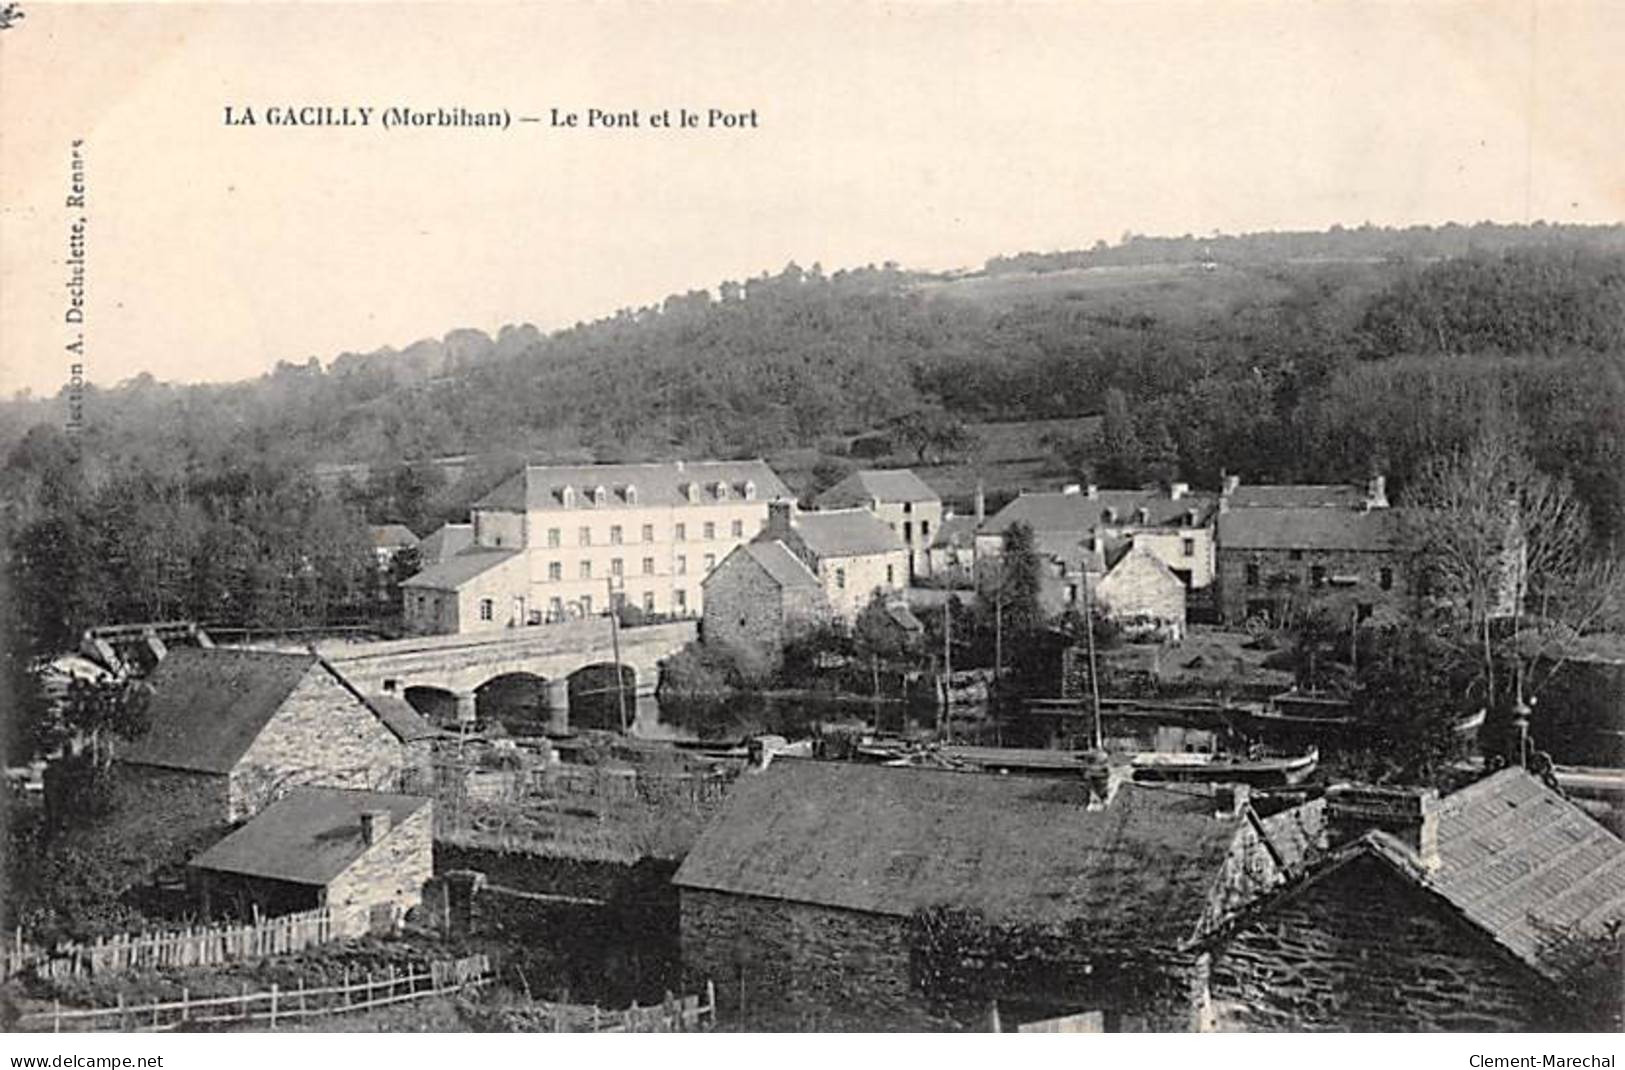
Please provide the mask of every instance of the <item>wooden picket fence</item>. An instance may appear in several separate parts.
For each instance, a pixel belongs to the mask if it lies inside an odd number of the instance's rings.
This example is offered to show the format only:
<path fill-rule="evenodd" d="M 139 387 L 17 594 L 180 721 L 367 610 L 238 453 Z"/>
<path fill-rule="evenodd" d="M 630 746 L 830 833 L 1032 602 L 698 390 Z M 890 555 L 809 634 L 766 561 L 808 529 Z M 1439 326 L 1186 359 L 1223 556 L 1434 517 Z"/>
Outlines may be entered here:
<path fill-rule="evenodd" d="M 532 772 L 532 792 L 537 795 L 561 797 L 580 796 L 624 800 L 638 799 L 646 802 L 683 801 L 700 806 L 717 805 L 724 799 L 733 782 L 733 776 L 704 773 L 655 773 L 639 769 L 622 769 L 591 766 L 557 765 Z"/>
<path fill-rule="evenodd" d="M 382 974 L 371 974 L 358 981 L 330 986 L 286 988 L 274 985 L 268 990 L 238 995 L 191 999 L 183 988 L 182 999 L 144 1004 L 119 1006 L 84 1009 L 63 1009 L 59 1003 L 50 1010 L 21 1015 L 12 1028 L 22 1032 L 161 1032 L 222 1023 L 261 1023 L 274 1030 L 279 1022 L 355 1012 L 458 992 L 490 983 L 494 975 L 489 956 L 477 954 L 462 959 L 432 962 L 400 972 L 392 967 Z"/>
<path fill-rule="evenodd" d="M 47 950 L 29 943 L 20 932 L 5 956 L 5 978 L 29 971 L 44 979 L 98 976 L 132 971 L 207 966 L 305 950 L 357 934 L 357 918 L 340 914 L 327 907 L 309 911 L 261 919 L 254 923 L 209 925 L 139 934 L 120 934 L 85 943 L 61 943 Z"/>
<path fill-rule="evenodd" d="M 538 1032 L 640 1033 L 680 1032 L 699 1032 L 714 1029 L 716 1018 L 715 987 L 708 980 L 705 995 L 674 996 L 669 993 L 662 1002 L 645 1006 L 634 1003 L 627 1009 L 606 1009 L 595 1005 L 560 1003 L 537 1000 L 528 1001 L 520 1008 L 496 1008 L 493 1013 L 499 1021 L 493 1027 Z"/>

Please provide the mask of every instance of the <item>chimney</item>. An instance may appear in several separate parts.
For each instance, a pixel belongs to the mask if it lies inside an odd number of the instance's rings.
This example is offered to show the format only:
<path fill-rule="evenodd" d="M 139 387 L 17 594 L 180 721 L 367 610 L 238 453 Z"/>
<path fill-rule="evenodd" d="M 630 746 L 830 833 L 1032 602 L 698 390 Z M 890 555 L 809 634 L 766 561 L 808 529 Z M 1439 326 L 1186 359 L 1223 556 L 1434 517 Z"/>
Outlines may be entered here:
<path fill-rule="evenodd" d="M 983 483 L 979 480 L 977 484 L 974 503 L 975 518 L 978 528 L 985 521 L 985 509 L 986 505 L 984 488 Z"/>
<path fill-rule="evenodd" d="M 1063 488 L 1062 494 L 1069 496 L 1075 496 L 1081 494 L 1083 490 L 1082 486 L 1078 484 L 1066 484 Z"/>
<path fill-rule="evenodd" d="M 369 847 L 377 844 L 389 833 L 391 825 L 390 813 L 386 810 L 368 810 L 362 812 L 360 816 L 363 841 Z"/>
<path fill-rule="evenodd" d="M 1093 483 L 1088 483 L 1085 489 L 1086 496 L 1091 500 L 1098 500 L 1099 494 L 1099 486 Z"/>
<path fill-rule="evenodd" d="M 1169 486 L 1169 491 L 1170 499 L 1176 501 L 1180 500 L 1188 493 L 1189 489 L 1188 483 L 1182 482 L 1171 482 Z"/>
<path fill-rule="evenodd" d="M 1230 495 L 1235 493 L 1239 488 L 1241 480 L 1239 476 L 1227 474 L 1223 476 L 1222 491 L 1223 495 Z"/>
<path fill-rule="evenodd" d="M 1366 504 L 1367 508 L 1387 508 L 1389 504 L 1386 495 L 1386 483 L 1385 476 L 1379 474 L 1371 477 L 1367 484 Z"/>
<path fill-rule="evenodd" d="M 795 510 L 795 503 L 788 499 L 778 499 L 769 503 L 766 534 L 775 538 L 784 538 L 789 535 Z"/>
<path fill-rule="evenodd" d="M 1337 847 L 1373 830 L 1384 831 L 1399 840 L 1414 853 L 1420 865 L 1429 872 L 1439 867 L 1438 840 L 1438 815 L 1439 801 L 1436 789 L 1408 788 L 1341 784 L 1328 789 L 1325 799 L 1325 816 L 1330 846 Z"/>
<path fill-rule="evenodd" d="M 1250 803 L 1250 785 L 1243 783 L 1227 783 L 1215 785 L 1216 816 L 1223 818 L 1241 815 Z"/>
<path fill-rule="evenodd" d="M 683 473 L 685 470 L 685 462 L 680 459 L 675 462 L 675 470 L 679 473 Z"/>

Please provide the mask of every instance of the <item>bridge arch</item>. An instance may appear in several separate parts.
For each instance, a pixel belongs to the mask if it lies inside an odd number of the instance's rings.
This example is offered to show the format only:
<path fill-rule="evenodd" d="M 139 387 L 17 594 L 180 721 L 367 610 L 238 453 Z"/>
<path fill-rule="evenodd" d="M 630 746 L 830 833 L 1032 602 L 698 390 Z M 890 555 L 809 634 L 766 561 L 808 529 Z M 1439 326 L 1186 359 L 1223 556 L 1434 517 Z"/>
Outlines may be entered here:
<path fill-rule="evenodd" d="M 517 736 L 535 736 L 563 727 L 557 723 L 560 703 L 553 695 L 563 681 L 555 681 L 539 674 L 521 670 L 497 673 L 474 690 L 476 715 L 481 724 L 500 724 L 507 734 Z"/>
<path fill-rule="evenodd" d="M 619 731 L 623 727 L 621 721 L 622 702 L 629 723 L 635 714 L 639 674 L 634 667 L 625 663 L 597 662 L 582 666 L 568 676 L 568 696 L 571 724 L 576 727 Z M 617 693 L 617 667 L 619 671 L 619 697 Z"/>
<path fill-rule="evenodd" d="M 447 688 L 429 684 L 413 684 L 404 688 L 401 694 L 402 698 L 433 725 L 442 726 L 456 725 L 458 717 L 458 698 L 455 692 Z"/>

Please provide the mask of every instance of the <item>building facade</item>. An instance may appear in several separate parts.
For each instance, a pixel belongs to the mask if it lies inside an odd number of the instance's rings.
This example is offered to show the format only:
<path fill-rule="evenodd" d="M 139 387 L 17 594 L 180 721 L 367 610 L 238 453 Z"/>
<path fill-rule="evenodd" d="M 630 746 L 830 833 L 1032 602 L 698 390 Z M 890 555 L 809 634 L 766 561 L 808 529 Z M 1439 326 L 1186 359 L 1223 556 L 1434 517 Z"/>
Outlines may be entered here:
<path fill-rule="evenodd" d="M 900 538 L 907 553 L 910 576 L 932 574 L 933 565 L 931 549 L 943 527 L 943 509 L 940 495 L 908 468 L 884 470 L 861 470 L 853 473 L 818 496 L 814 504 L 818 510 L 865 508 L 888 525 Z"/>
<path fill-rule="evenodd" d="M 621 603 L 653 616 L 696 616 L 703 612 L 702 580 L 732 549 L 758 536 L 766 521 L 768 501 L 788 495 L 788 489 L 763 461 L 530 467 L 473 504 L 471 547 L 405 582 L 403 613 L 408 628 L 419 633 L 485 631 L 590 616 Z"/>
<path fill-rule="evenodd" d="M 702 634 L 704 641 L 752 651 L 772 662 L 778 662 L 786 643 L 832 617 L 832 610 L 819 578 L 780 541 L 767 538 L 735 548 L 703 582 L 705 594 Z"/>
<path fill-rule="evenodd" d="M 898 533 L 866 508 L 800 512 L 789 498 L 773 502 L 760 540 L 780 542 L 818 578 L 833 616 L 851 623 L 876 595 L 902 594 L 908 583 L 908 552 Z"/>

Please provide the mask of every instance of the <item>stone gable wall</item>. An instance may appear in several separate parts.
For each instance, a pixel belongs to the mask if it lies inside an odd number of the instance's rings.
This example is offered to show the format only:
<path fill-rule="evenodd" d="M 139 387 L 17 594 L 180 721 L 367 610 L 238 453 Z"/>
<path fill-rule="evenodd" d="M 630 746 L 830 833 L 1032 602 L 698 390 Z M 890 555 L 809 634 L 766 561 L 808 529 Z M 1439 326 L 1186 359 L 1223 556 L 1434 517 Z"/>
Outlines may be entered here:
<path fill-rule="evenodd" d="M 1445 913 L 1445 908 L 1426 893 L 1410 887 L 1377 860 L 1359 857 L 1296 894 L 1269 905 L 1219 942 L 1212 954 L 1211 991 L 1219 1029 L 1241 1031 L 1517 1031 L 1550 1028 L 1551 1017 L 1540 1004 L 1540 981 L 1504 957 L 1485 937 Z"/>
<path fill-rule="evenodd" d="M 424 885 L 433 875 L 433 803 L 429 802 L 396 827 L 327 885 L 324 902 L 363 930 L 367 910 L 379 904 L 394 903 L 402 914 L 422 903 Z"/>
<path fill-rule="evenodd" d="M 381 720 L 323 667 L 312 666 L 231 772 L 230 820 L 245 820 L 296 785 L 388 790 L 397 787 L 407 760 L 405 747 Z"/>
<path fill-rule="evenodd" d="M 1186 592 L 1183 584 L 1165 573 L 1142 553 L 1137 551 L 1132 553 L 1113 570 L 1097 582 L 1094 592 L 1111 617 L 1124 620 L 1147 617 L 1178 626 L 1182 632 L 1186 622 Z"/>
<path fill-rule="evenodd" d="M 753 650 L 777 659 L 785 638 L 784 604 L 781 590 L 755 561 L 745 554 L 733 554 L 708 578 L 703 618 L 703 632 L 706 642 Z"/>
<path fill-rule="evenodd" d="M 1335 600 L 1381 608 L 1401 610 L 1409 605 L 1413 586 L 1401 553 L 1382 551 L 1346 551 L 1304 550 L 1300 559 L 1293 559 L 1291 550 L 1218 549 L 1220 607 L 1224 623 L 1237 624 L 1246 621 L 1249 601 L 1288 601 L 1298 604 Z M 1328 581 L 1318 589 L 1311 582 L 1315 566 L 1323 567 Z M 1247 567 L 1256 563 L 1260 573 L 1258 586 L 1247 586 Z M 1381 590 L 1381 569 L 1393 569 L 1392 589 Z M 1351 585 L 1332 585 L 1331 576 L 1358 576 L 1358 583 Z M 1272 581 L 1272 577 L 1290 578 L 1292 582 Z"/>

